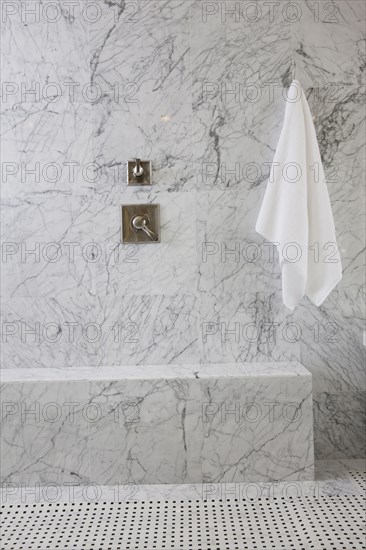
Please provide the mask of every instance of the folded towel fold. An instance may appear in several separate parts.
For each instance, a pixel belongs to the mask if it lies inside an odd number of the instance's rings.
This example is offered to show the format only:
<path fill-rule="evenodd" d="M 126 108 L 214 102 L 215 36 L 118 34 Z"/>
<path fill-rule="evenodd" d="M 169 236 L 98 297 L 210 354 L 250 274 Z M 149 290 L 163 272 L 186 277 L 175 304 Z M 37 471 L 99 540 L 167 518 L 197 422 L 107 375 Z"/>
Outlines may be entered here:
<path fill-rule="evenodd" d="M 284 122 L 271 169 L 270 177 L 256 225 L 256 231 L 267 240 L 276 244 L 282 273 L 282 283 L 283 301 L 288 308 L 293 310 L 305 294 L 318 307 L 343 277 L 340 256 L 338 249 L 332 212 L 312 116 L 304 93 L 298 81 L 293 81 L 288 92 Z"/>

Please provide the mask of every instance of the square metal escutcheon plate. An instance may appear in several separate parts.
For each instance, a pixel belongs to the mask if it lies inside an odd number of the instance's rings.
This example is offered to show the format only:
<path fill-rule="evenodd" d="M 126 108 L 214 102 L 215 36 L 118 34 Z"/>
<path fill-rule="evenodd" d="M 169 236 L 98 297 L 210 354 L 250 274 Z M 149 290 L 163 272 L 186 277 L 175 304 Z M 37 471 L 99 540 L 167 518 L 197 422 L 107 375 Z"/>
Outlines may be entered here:
<path fill-rule="evenodd" d="M 137 159 L 135 160 L 129 160 L 127 164 L 127 186 L 148 186 L 152 185 L 152 162 L 150 161 Z M 141 176 L 136 175 L 136 171 L 141 170 Z"/>
<path fill-rule="evenodd" d="M 134 204 L 132 205 L 122 205 L 122 243 L 160 243 L 160 206 L 156 204 Z"/>

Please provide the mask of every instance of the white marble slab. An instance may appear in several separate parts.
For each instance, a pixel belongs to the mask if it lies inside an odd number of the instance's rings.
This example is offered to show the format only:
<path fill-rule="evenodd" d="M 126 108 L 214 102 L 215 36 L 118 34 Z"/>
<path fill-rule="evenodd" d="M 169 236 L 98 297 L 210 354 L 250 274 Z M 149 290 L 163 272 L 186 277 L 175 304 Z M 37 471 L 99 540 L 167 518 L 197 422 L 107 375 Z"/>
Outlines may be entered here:
<path fill-rule="evenodd" d="M 0 488 L 0 496 L 2 504 L 30 504 L 40 502 L 107 502 L 172 501 L 197 501 L 214 500 L 224 502 L 230 500 L 246 500 L 250 502 L 266 499 L 270 500 L 280 498 L 291 499 L 295 497 L 313 497 L 329 496 L 334 497 L 341 496 L 364 495 L 365 487 L 357 480 L 365 471 L 365 460 L 323 460 L 315 461 L 315 479 L 312 481 L 230 483 L 204 484 L 174 484 L 152 485 L 127 484 L 106 486 L 90 483 L 50 486 L 36 485 L 32 487 L 27 487 L 14 483 L 3 483 Z"/>
<path fill-rule="evenodd" d="M 15 369 L 3 371 L 1 379 L 3 440 L 2 451 L 2 481 L 29 484 L 35 483 L 91 482 L 101 485 L 130 483 L 136 485 L 171 483 L 234 482 L 313 479 L 312 403 L 311 375 L 300 363 L 283 363 L 180 365 L 160 366 L 148 365 L 123 367 L 51 369 Z"/>
<path fill-rule="evenodd" d="M 362 51 L 361 44 L 364 37 L 365 5 L 361 0 L 344 1 L 336 0 L 329 4 L 323 2 L 316 5 L 307 2 L 298 4 L 300 8 L 295 15 L 296 21 L 293 26 L 295 44 L 301 44 L 301 49 L 295 49 L 294 53 L 297 66 L 306 84 L 316 82 L 321 85 L 326 85 L 330 83 L 341 83 L 345 85 L 364 82 L 362 71 Z"/>
<path fill-rule="evenodd" d="M 366 435 L 365 431 L 366 417 L 366 391 L 345 391 L 337 393 L 333 392 L 314 392 L 314 442 L 316 445 L 316 456 L 320 459 L 346 459 L 352 457 L 355 459 L 365 456 L 366 444 Z"/>
<path fill-rule="evenodd" d="M 157 365 L 130 365 L 94 367 L 83 367 L 32 369 L 0 369 L 0 382 L 21 382 L 62 381 L 118 380 L 173 379 L 233 378 L 243 377 L 247 378 L 270 377 L 295 377 L 300 376 L 311 377 L 311 373 L 297 361 L 290 362 L 246 363 L 209 364 Z"/>
<path fill-rule="evenodd" d="M 301 328 L 292 314 L 283 304 L 281 292 L 266 293 L 240 292 L 221 292 L 221 283 L 210 292 L 203 292 L 200 297 L 200 306 L 201 332 L 200 337 L 203 360 L 206 363 L 259 362 L 272 361 L 299 361 L 300 357 Z M 223 272 L 220 276 L 225 285 L 229 284 Z M 242 274 L 243 289 L 246 275 Z"/>
<path fill-rule="evenodd" d="M 93 366 L 97 368 L 104 365 L 166 364 L 193 363 L 198 358 L 197 329 L 198 315 L 195 296 L 191 294 L 173 295 L 109 296 L 101 297 L 91 296 L 81 284 L 75 297 L 25 297 L 2 300 L 3 336 L 2 358 L 4 366 L 19 368 L 56 368 Z"/>
<path fill-rule="evenodd" d="M 290 480 L 313 479 L 313 425 L 311 377 L 300 375 L 293 377 L 280 377 L 273 378 L 268 373 L 267 377 L 258 378 L 245 376 L 231 379 L 208 379 L 203 385 L 203 416 L 204 436 L 202 440 L 202 460 L 203 478 L 205 482 L 223 482 L 275 480 Z"/>
<path fill-rule="evenodd" d="M 89 435 L 89 417 L 92 412 L 88 406 L 88 385 L 81 381 L 51 381 L 47 380 L 27 381 L 1 382 L 1 477 L 2 481 L 30 485 L 37 483 L 74 483 L 87 482 L 90 478 Z"/>

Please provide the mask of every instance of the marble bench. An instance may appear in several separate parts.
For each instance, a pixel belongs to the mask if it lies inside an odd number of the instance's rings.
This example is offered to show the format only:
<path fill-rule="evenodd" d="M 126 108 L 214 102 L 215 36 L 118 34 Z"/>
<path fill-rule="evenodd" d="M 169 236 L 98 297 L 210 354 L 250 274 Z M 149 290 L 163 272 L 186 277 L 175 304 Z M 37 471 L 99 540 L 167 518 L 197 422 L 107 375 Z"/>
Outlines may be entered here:
<path fill-rule="evenodd" d="M 298 362 L 274 363 L 151 366 L 48 369 L 15 369 L 2 371 L 1 390 L 1 481 L 28 485 L 53 483 L 66 484 L 96 483 L 101 485 L 120 484 L 203 483 L 308 480 L 313 479 L 312 375 Z"/>

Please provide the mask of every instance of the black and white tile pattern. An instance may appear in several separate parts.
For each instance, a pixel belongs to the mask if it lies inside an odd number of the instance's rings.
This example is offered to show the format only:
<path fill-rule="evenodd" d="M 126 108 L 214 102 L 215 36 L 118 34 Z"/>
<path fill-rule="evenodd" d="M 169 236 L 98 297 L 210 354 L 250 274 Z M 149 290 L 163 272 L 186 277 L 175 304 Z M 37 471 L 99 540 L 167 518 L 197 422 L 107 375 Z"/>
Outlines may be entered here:
<path fill-rule="evenodd" d="M 118 549 L 131 550 L 190 550 L 271 550 L 275 549 L 298 550 L 337 550 L 345 548 L 349 550 L 362 550 L 364 546 L 363 524 L 364 520 L 364 498 L 354 495 L 349 497 L 301 498 L 287 498 L 261 499 L 256 502 L 230 501 L 170 501 L 110 503 L 64 503 L 3 506 L 2 550 L 63 549 L 114 550 Z"/>

